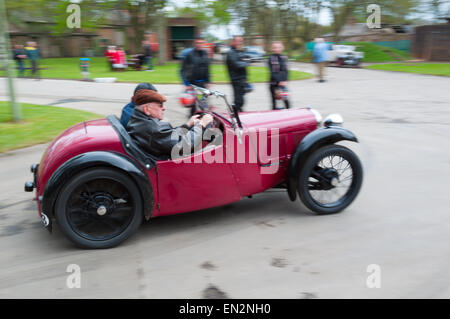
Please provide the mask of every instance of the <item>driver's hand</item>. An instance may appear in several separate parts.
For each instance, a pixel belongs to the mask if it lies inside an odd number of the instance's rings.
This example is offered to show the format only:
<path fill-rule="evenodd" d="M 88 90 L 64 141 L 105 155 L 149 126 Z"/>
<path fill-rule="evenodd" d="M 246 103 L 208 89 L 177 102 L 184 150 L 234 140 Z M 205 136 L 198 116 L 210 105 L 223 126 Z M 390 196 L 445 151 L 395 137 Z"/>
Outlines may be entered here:
<path fill-rule="evenodd" d="M 193 116 L 188 120 L 187 124 L 190 128 L 191 127 L 200 123 L 200 118 L 199 120 L 200 114 L 199 116 L 198 114 Z"/>
<path fill-rule="evenodd" d="M 213 118 L 210 114 L 206 114 L 200 119 L 200 123 L 204 129 L 207 125 L 208 125 L 212 123 L 214 119 Z"/>

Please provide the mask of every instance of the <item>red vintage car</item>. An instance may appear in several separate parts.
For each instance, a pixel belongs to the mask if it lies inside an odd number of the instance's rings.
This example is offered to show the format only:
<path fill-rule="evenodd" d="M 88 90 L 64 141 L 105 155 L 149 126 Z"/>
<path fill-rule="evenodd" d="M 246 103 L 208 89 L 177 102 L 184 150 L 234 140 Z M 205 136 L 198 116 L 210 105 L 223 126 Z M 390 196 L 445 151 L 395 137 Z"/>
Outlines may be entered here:
<path fill-rule="evenodd" d="M 329 116 L 323 121 L 319 113 L 310 108 L 239 113 L 227 103 L 228 111 L 222 113 L 205 109 L 199 112 L 214 116 L 214 135 L 205 136 L 202 147 L 191 154 L 164 161 L 157 161 L 138 147 L 115 116 L 80 123 L 66 130 L 51 143 L 43 155 L 40 163 L 31 165 L 34 181 L 25 183 L 25 190 L 31 192 L 35 189 L 39 213 L 44 224 L 50 231 L 55 220 L 66 237 L 77 245 L 86 248 L 108 248 L 119 244 L 135 232 L 143 221 L 160 216 L 175 214 L 215 207 L 235 202 L 244 197 L 263 192 L 271 188 L 285 188 L 291 201 L 299 197 L 306 207 L 319 214 L 327 214 L 340 212 L 355 200 L 362 184 L 363 172 L 359 159 L 350 149 L 334 143 L 344 140 L 357 142 L 355 135 L 342 127 L 342 118 L 337 114 Z M 226 99 L 220 92 L 196 88 L 201 98 L 212 95 Z M 259 145 L 266 145 L 266 150 L 261 153 Z"/>

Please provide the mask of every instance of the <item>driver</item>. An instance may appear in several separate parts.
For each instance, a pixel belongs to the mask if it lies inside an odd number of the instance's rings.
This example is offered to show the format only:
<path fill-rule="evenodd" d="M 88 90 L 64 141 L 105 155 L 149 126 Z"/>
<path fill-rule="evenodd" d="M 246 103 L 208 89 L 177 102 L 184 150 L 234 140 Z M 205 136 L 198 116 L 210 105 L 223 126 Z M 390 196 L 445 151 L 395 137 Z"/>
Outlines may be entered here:
<path fill-rule="evenodd" d="M 190 118 L 188 122 L 180 127 L 173 128 L 170 123 L 163 121 L 165 108 L 164 105 L 166 98 L 162 95 L 152 90 L 140 90 L 133 96 L 132 100 L 136 105 L 134 112 L 130 118 L 127 127 L 127 131 L 135 143 L 143 150 L 147 153 L 154 156 L 158 160 L 165 160 L 169 159 L 173 149 L 177 144 L 182 146 L 185 151 L 185 146 L 192 151 L 202 142 L 202 129 L 213 122 L 213 117 L 209 114 L 204 114 L 200 119 L 200 115 L 195 115 Z"/>

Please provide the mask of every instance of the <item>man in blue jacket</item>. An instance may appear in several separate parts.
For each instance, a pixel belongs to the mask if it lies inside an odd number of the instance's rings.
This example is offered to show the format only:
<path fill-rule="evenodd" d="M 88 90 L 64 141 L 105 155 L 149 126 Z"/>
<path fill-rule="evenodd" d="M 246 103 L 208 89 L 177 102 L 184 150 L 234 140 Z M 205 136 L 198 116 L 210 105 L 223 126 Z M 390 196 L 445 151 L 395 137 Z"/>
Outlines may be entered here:
<path fill-rule="evenodd" d="M 136 106 L 134 102 L 130 100 L 130 103 L 129 103 L 123 107 L 121 116 L 120 121 L 122 125 L 126 128 L 130 118 L 133 113 Z M 157 90 L 152 84 L 148 83 L 141 83 L 139 84 L 138 84 L 134 91 L 133 96 L 135 96 L 138 91 L 145 89 L 152 90 L 156 92 L 157 92 Z"/>
<path fill-rule="evenodd" d="M 328 60 L 328 56 L 329 44 L 325 43 L 323 38 L 316 38 L 313 53 L 313 62 L 316 63 L 318 70 L 319 82 L 325 82 L 324 77 L 325 66 L 326 66 Z"/>

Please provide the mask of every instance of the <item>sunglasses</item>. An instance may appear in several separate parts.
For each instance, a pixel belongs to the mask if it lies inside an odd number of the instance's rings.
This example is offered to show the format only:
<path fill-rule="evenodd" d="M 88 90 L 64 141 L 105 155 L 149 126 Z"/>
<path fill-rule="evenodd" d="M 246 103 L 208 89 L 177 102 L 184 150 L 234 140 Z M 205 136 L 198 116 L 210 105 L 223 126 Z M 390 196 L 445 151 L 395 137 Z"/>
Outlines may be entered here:
<path fill-rule="evenodd" d="M 152 102 L 148 104 L 149 106 L 154 105 L 156 104 L 158 107 L 163 108 L 163 103 L 156 102 Z"/>

